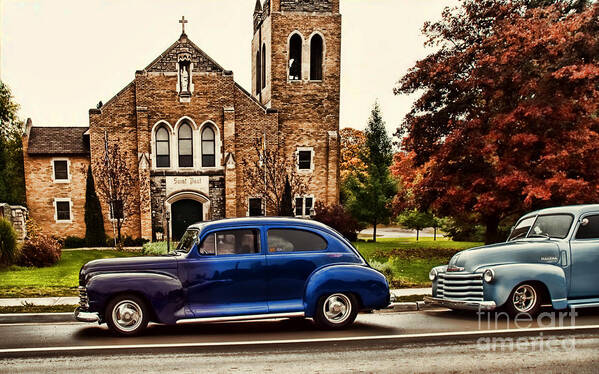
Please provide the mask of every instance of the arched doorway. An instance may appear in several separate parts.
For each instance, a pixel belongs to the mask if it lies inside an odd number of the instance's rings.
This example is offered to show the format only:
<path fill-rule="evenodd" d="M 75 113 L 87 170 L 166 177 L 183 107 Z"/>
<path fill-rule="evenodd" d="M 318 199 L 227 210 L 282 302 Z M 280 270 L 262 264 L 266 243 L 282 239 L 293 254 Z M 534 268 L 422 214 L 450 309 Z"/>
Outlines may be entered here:
<path fill-rule="evenodd" d="M 180 239 L 187 228 L 190 225 L 204 220 L 203 207 L 203 203 L 190 199 L 183 199 L 175 201 L 171 204 L 172 234 L 174 240 L 176 241 Z"/>

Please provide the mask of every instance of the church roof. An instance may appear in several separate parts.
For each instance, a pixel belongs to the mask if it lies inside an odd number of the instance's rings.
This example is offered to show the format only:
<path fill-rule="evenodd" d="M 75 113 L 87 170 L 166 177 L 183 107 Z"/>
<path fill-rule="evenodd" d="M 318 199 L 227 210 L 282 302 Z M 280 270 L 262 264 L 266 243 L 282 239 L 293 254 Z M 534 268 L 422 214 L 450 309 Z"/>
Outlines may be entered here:
<path fill-rule="evenodd" d="M 71 155 L 89 155 L 89 144 L 83 136 L 88 131 L 89 127 L 32 127 L 29 134 L 27 154 L 36 155 L 48 155 L 52 154 Z"/>
<path fill-rule="evenodd" d="M 149 72 L 176 72 L 177 68 L 178 56 L 181 54 L 190 54 L 190 60 L 193 64 L 193 72 L 222 72 L 226 70 L 190 40 L 187 38 L 186 34 L 182 34 L 180 38 L 165 51 L 147 66 L 145 70 Z"/>

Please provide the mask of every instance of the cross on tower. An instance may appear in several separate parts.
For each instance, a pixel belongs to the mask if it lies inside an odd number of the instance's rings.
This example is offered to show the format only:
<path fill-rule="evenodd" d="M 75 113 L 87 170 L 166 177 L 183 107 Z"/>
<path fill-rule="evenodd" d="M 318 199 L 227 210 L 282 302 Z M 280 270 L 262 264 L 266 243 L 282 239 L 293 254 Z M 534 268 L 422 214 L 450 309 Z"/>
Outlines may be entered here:
<path fill-rule="evenodd" d="M 182 34 L 185 34 L 184 28 L 186 23 L 188 23 L 188 20 L 185 20 L 184 16 L 182 16 L 182 19 L 178 21 L 178 22 L 182 24 Z"/>

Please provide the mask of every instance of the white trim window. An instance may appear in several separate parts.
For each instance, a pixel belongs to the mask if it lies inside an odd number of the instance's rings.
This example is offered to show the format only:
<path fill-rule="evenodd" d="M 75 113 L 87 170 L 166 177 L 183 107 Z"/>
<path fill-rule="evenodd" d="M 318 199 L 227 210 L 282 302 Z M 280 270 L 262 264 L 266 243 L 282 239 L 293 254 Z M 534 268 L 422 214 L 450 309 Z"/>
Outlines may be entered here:
<path fill-rule="evenodd" d="M 59 159 L 52 159 L 51 163 L 52 167 L 52 178 L 54 183 L 70 183 L 71 179 L 70 168 L 70 160 L 65 158 Z"/>
<path fill-rule="evenodd" d="M 247 212 L 246 211 L 247 216 L 264 216 L 265 214 L 265 208 L 263 200 L 261 197 L 248 197 Z"/>
<path fill-rule="evenodd" d="M 315 200 L 313 195 L 306 195 L 302 196 L 295 196 L 295 216 L 298 217 L 308 218 L 313 215 L 314 201 Z"/>
<path fill-rule="evenodd" d="M 314 152 L 313 147 L 298 147 L 296 152 L 297 164 L 297 170 L 300 172 L 312 172 L 314 169 Z"/>
<path fill-rule="evenodd" d="M 71 223 L 73 218 L 72 213 L 72 202 L 70 198 L 54 198 L 54 218 L 57 223 Z"/>

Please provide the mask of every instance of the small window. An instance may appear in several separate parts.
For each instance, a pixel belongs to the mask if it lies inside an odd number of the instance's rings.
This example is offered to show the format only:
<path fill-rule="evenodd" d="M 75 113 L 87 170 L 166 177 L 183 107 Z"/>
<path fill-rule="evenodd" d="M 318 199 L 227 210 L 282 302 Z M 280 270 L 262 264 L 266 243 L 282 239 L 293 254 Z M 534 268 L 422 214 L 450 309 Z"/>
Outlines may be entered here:
<path fill-rule="evenodd" d="M 295 215 L 298 217 L 308 217 L 312 215 L 312 210 L 314 203 L 314 198 L 311 196 L 304 196 L 302 197 L 296 197 L 295 202 Z"/>
<path fill-rule="evenodd" d="M 170 167 L 170 158 L 169 135 L 168 130 L 164 127 L 160 127 L 156 132 L 156 167 Z"/>
<path fill-rule="evenodd" d="M 204 240 L 199 250 L 201 255 L 215 255 L 250 254 L 260 253 L 259 231 L 254 229 L 239 229 L 237 230 L 231 230 L 221 231 L 208 235 Z"/>
<path fill-rule="evenodd" d="M 262 198 L 250 198 L 249 201 L 249 216 L 263 216 L 262 202 Z"/>
<path fill-rule="evenodd" d="M 588 216 L 583 219 L 576 235 L 576 239 L 599 239 L 599 215 L 595 215 L 593 216 Z"/>
<path fill-rule="evenodd" d="M 289 80 L 302 80 L 302 39 L 299 34 L 295 34 L 290 38 L 289 49 L 289 59 L 288 63 L 289 73 Z"/>
<path fill-rule="evenodd" d="M 530 217 L 521 221 L 516 225 L 512 231 L 508 240 L 512 240 L 525 237 L 533 223 L 534 223 L 536 217 Z"/>
<path fill-rule="evenodd" d="M 193 167 L 193 141 L 192 128 L 188 123 L 184 123 L 179 127 L 178 136 L 179 163 L 179 167 Z"/>
<path fill-rule="evenodd" d="M 259 94 L 261 90 L 261 79 L 262 81 L 261 74 L 262 70 L 261 63 L 262 60 L 260 51 L 258 51 L 256 55 L 256 64 L 255 68 L 256 78 L 255 76 L 256 82 L 256 94 Z"/>
<path fill-rule="evenodd" d="M 261 53 L 262 57 L 261 67 L 262 67 L 261 77 L 262 81 L 262 88 L 263 90 L 266 86 L 266 48 L 265 44 L 263 44 Z"/>
<path fill-rule="evenodd" d="M 322 80 L 323 71 L 322 67 L 323 63 L 323 41 L 320 35 L 316 34 L 311 38 L 310 49 L 310 80 Z"/>
<path fill-rule="evenodd" d="M 215 132 L 210 126 L 206 126 L 202 132 L 202 167 L 215 167 Z"/>
<path fill-rule="evenodd" d="M 71 219 L 70 214 L 70 202 L 68 201 L 57 201 L 56 204 L 56 216 L 58 221 L 68 221 Z"/>
<path fill-rule="evenodd" d="M 187 230 L 182 237 L 176 249 L 177 252 L 181 252 L 188 253 L 193 247 L 197 240 L 198 232 L 197 230 Z"/>
<path fill-rule="evenodd" d="M 296 229 L 270 229 L 268 232 L 268 244 L 269 252 L 289 252 L 312 251 L 324 251 L 327 247 L 327 241 L 319 235 L 308 231 Z"/>
<path fill-rule="evenodd" d="M 312 151 L 310 150 L 302 150 L 298 151 L 298 169 L 301 170 L 311 170 L 312 168 Z"/>
<path fill-rule="evenodd" d="M 54 179 L 57 181 L 66 181 L 69 179 L 68 172 L 68 161 L 66 160 L 54 160 Z"/>

